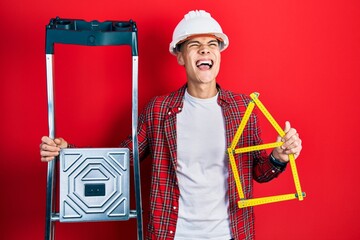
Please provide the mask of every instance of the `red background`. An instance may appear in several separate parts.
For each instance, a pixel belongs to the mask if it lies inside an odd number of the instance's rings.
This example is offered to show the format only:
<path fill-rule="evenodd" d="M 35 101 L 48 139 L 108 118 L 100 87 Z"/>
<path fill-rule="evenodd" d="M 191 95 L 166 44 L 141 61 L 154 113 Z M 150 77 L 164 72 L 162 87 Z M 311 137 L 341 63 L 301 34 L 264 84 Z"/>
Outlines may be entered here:
<path fill-rule="evenodd" d="M 0 93 L 1 173 L 0 210 L 1 214 L 0 238 L 8 240 L 19 239 L 44 239 L 47 163 L 40 163 L 39 148 L 41 136 L 48 134 L 47 115 L 45 52 L 45 26 L 52 17 L 73 18 L 88 20 L 136 20 L 139 32 L 139 101 L 140 109 L 153 96 L 175 90 L 185 82 L 185 74 L 168 50 L 173 28 L 186 12 L 193 9 L 206 9 L 217 19 L 230 39 L 230 46 L 222 55 L 222 65 L 218 81 L 223 87 L 248 94 L 255 91 L 260 92 L 260 99 L 282 126 L 286 119 L 298 130 L 303 141 L 303 151 L 297 163 L 302 188 L 308 194 L 304 201 L 291 201 L 255 207 L 257 239 L 360 239 L 360 231 L 358 219 L 359 210 L 358 171 L 360 167 L 357 151 L 360 133 L 359 123 L 360 35 L 360 2 L 356 0 L 336 1 L 332 0 L 256 1 L 212 0 L 92 1 L 73 1 L 17 0 L 0 2 L 1 35 L 0 40 Z M 80 146 L 107 147 L 115 146 L 130 132 L 131 96 L 131 53 L 129 47 L 87 47 L 55 45 L 56 133 Z M 56 239 L 120 239 L 136 239 L 136 220 L 124 222 L 56 224 Z M 295 192 L 289 168 L 280 178 L 268 184 L 255 186 L 255 195 L 260 196 Z M 141 164 L 144 208 L 148 206 L 150 160 Z M 274 140 L 277 134 L 264 122 L 264 139 Z"/>

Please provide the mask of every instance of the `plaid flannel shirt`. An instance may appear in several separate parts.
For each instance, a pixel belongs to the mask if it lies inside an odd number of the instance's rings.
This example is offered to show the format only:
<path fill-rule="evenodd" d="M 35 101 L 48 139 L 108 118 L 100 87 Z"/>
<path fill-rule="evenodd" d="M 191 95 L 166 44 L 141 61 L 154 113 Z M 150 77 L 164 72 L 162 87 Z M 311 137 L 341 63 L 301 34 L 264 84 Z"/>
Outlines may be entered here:
<path fill-rule="evenodd" d="M 184 93 L 186 89 L 186 84 L 178 90 L 167 95 L 155 97 L 148 103 L 143 112 L 139 115 L 138 130 L 139 151 L 140 159 L 144 159 L 149 153 L 152 160 L 152 174 L 150 194 L 150 211 L 147 239 L 165 240 L 174 239 L 178 215 L 179 197 L 180 193 L 176 174 L 177 162 L 177 152 L 176 115 L 182 110 Z M 283 169 L 273 164 L 264 150 L 242 154 L 236 154 L 235 157 L 244 193 L 246 198 L 252 198 L 253 179 L 259 182 L 266 182 L 278 176 Z M 228 191 L 229 197 L 229 211 L 232 235 L 235 240 L 254 238 L 254 215 L 252 207 L 239 209 L 237 203 L 239 199 L 233 174 L 229 163 Z M 222 109 L 225 121 L 227 146 L 229 147 L 239 125 L 250 98 L 244 95 L 221 89 L 218 85 L 219 91 L 218 103 Z M 260 132 L 256 112 L 253 112 L 244 130 L 237 147 L 243 147 L 261 144 Z M 132 149 L 131 136 L 120 145 Z"/>

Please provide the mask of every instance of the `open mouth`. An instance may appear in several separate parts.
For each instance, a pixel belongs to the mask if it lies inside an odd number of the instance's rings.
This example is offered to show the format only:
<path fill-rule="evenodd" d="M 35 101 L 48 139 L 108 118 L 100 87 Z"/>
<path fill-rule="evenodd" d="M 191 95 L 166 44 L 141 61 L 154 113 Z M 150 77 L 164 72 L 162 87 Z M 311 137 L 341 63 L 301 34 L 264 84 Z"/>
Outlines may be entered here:
<path fill-rule="evenodd" d="M 200 60 L 196 62 L 196 66 L 200 69 L 202 70 L 206 70 L 211 69 L 213 65 L 213 61 L 211 60 Z"/>

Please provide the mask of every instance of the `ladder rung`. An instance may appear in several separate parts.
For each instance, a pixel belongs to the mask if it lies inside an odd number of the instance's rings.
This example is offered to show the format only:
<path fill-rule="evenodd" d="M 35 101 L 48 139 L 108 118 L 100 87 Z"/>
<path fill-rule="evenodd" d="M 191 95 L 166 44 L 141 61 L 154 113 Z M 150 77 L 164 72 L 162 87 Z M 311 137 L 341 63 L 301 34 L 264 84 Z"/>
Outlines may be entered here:
<path fill-rule="evenodd" d="M 52 221 L 59 221 L 60 217 L 59 219 L 59 213 L 52 213 L 51 220 Z"/>
<path fill-rule="evenodd" d="M 137 218 L 137 211 L 135 210 L 130 210 L 129 214 L 129 218 Z"/>

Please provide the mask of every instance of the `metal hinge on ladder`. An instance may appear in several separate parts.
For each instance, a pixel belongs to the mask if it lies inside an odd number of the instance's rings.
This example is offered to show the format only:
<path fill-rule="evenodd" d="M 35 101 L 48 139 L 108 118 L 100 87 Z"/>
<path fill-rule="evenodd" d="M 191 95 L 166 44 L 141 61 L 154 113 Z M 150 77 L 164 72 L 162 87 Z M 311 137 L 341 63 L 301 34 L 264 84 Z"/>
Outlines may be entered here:
<path fill-rule="evenodd" d="M 102 46 L 129 45 L 132 49 L 132 132 L 134 175 L 136 210 L 130 210 L 129 205 L 129 149 L 122 148 L 86 149 L 63 149 L 60 154 L 60 179 L 66 183 L 60 183 L 60 213 L 55 212 L 54 202 L 56 173 L 55 168 L 55 161 L 49 162 L 47 174 L 46 219 L 45 240 L 54 239 L 54 221 L 67 222 L 75 222 L 96 221 L 137 219 L 138 240 L 143 239 L 140 173 L 137 130 L 138 108 L 138 58 L 137 29 L 135 21 L 109 21 L 101 22 L 95 21 L 87 22 L 83 20 L 69 19 L 62 19 L 58 17 L 51 19 L 46 28 L 46 62 L 47 80 L 49 138 L 55 138 L 54 89 L 54 44 L 57 43 L 90 46 Z"/>

